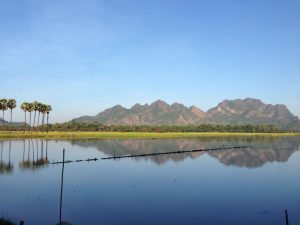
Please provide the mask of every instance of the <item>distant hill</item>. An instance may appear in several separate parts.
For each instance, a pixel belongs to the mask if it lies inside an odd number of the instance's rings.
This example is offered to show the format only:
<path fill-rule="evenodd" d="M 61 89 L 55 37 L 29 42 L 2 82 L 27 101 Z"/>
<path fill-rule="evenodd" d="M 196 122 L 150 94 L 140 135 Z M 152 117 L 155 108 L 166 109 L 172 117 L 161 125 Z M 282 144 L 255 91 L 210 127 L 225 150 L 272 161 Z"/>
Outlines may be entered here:
<path fill-rule="evenodd" d="M 300 120 L 288 110 L 285 105 L 274 105 L 266 104 L 257 99 L 247 98 L 245 99 L 229 100 L 225 100 L 213 108 L 205 112 L 195 106 L 187 107 L 182 104 L 176 103 L 170 105 L 161 100 L 158 100 L 149 105 L 149 104 L 142 105 L 136 104 L 129 109 L 125 108 L 120 105 L 117 105 L 103 111 L 94 116 L 85 116 L 73 119 L 77 122 L 92 123 L 96 122 L 107 125 L 192 125 L 209 123 L 216 124 L 257 124 L 272 124 L 282 129 L 289 129 L 300 130 Z"/>
<path fill-rule="evenodd" d="M 1 124 L 2 126 L 3 122 L 4 121 L 4 125 L 8 124 L 8 121 L 4 120 L 3 121 L 3 118 L 0 117 L 0 126 Z"/>
<path fill-rule="evenodd" d="M 293 129 L 300 128 L 300 120 L 288 110 L 286 106 L 281 104 L 272 105 L 270 104 L 266 104 L 257 99 L 247 98 L 246 99 L 226 100 L 218 104 L 218 106 L 211 109 L 207 111 L 206 116 L 206 121 L 217 124 L 272 124 L 282 129 Z"/>
<path fill-rule="evenodd" d="M 4 125 L 5 125 L 20 126 L 25 124 L 21 122 L 13 122 L 11 123 L 5 120 L 4 121 Z M 0 126 L 2 126 L 3 122 L 3 120 L 0 116 Z"/>
<path fill-rule="evenodd" d="M 76 121 L 89 123 L 92 122 L 96 122 L 109 125 L 119 125 L 123 124 L 130 125 L 145 125 L 178 124 L 183 125 L 200 123 L 203 119 L 205 115 L 205 112 L 193 106 L 189 108 L 181 104 L 177 103 L 170 105 L 163 101 L 159 100 L 149 104 L 142 105 L 136 104 L 130 109 L 125 108 L 120 105 L 117 105 L 111 108 L 107 109 L 100 113 L 95 116 L 85 116 L 75 119 Z"/>

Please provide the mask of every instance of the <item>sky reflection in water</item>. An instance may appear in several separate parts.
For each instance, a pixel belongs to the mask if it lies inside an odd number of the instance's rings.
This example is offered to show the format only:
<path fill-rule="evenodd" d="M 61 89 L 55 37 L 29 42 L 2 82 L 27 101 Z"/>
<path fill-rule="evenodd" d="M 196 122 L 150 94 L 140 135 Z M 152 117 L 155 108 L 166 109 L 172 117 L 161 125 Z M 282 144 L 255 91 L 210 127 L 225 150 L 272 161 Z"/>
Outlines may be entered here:
<path fill-rule="evenodd" d="M 63 219 L 74 224 L 260 224 L 284 224 L 284 208 L 289 210 L 290 224 L 300 224 L 299 210 L 300 206 L 300 150 L 300 138 L 295 137 L 279 138 L 249 138 L 156 139 L 98 140 L 47 141 L 37 140 L 0 141 L 0 215 L 16 221 L 23 219 L 28 224 L 54 224 L 58 222 L 59 212 L 59 204 L 61 165 L 52 165 L 48 163 L 62 159 L 62 149 L 66 148 L 66 160 L 72 160 L 117 155 L 136 154 L 228 146 L 251 145 L 253 149 L 243 149 L 168 155 L 116 160 L 101 160 L 96 162 L 66 163 L 65 170 L 63 206 Z M 36 161 L 44 166 L 35 166 Z"/>

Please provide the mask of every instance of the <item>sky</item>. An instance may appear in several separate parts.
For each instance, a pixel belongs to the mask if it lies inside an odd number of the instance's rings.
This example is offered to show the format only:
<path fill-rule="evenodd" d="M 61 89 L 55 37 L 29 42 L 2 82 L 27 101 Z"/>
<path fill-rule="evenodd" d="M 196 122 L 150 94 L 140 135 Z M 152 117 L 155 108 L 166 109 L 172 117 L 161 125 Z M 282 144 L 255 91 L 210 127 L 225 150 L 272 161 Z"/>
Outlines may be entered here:
<path fill-rule="evenodd" d="M 205 111 L 215 106 L 224 99 L 257 98 L 268 104 L 285 104 L 295 115 L 300 116 L 300 0 L 255 0 L 251 1 L 229 0 L 75 0 L 0 0 L 0 98 L 16 98 L 18 106 L 14 112 L 14 121 L 23 121 L 24 116 L 19 106 L 23 101 L 31 102 L 35 100 L 52 105 L 53 111 L 50 115 L 50 122 L 64 122 L 83 115 L 94 115 L 107 108 L 117 104 L 130 107 L 136 103 L 150 103 L 158 99 L 171 103 L 178 102 L 189 106 L 194 105 Z"/>

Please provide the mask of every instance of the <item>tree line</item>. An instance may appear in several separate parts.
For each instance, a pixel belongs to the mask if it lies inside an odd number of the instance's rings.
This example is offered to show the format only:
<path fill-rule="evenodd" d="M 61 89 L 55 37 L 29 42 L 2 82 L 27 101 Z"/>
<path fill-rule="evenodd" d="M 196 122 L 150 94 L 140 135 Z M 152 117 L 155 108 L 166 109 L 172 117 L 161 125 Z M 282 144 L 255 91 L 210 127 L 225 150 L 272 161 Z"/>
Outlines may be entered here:
<path fill-rule="evenodd" d="M 24 126 L 12 126 L 12 113 L 16 106 L 16 99 L 4 99 L 0 99 L 0 109 L 2 112 L 2 130 L 5 130 L 4 121 L 5 111 L 9 109 L 10 111 L 10 131 L 14 130 L 27 130 L 31 132 L 40 130 L 44 131 L 45 118 L 46 116 L 47 131 L 100 131 L 123 132 L 234 132 L 257 133 L 266 133 L 287 132 L 280 129 L 273 125 L 259 125 L 251 124 L 239 125 L 233 124 L 223 125 L 211 124 L 189 125 L 163 125 L 159 126 L 141 125 L 107 125 L 96 123 L 84 123 L 73 120 L 69 122 L 63 123 L 49 124 L 49 114 L 52 109 L 50 105 L 45 104 L 35 101 L 31 103 L 24 102 L 19 106 L 24 112 Z M 27 113 L 29 113 L 29 123 L 27 123 Z M 40 117 L 42 114 L 41 123 L 40 125 Z M 32 112 L 34 113 L 32 122 Z"/>
<path fill-rule="evenodd" d="M 99 131 L 122 132 L 183 132 L 229 132 L 258 133 L 271 133 L 286 132 L 279 129 L 273 125 L 255 125 L 251 124 L 239 125 L 221 125 L 211 124 L 189 125 L 163 125 L 159 126 L 139 125 L 138 126 L 132 125 L 105 125 L 97 123 L 85 123 L 74 121 L 63 123 L 49 124 L 49 131 Z"/>
<path fill-rule="evenodd" d="M 44 104 L 37 101 L 31 102 L 33 103 L 24 102 L 20 105 L 20 109 L 24 112 L 25 116 L 24 121 L 24 128 L 23 126 L 24 132 L 25 132 L 28 126 L 30 132 L 34 131 L 33 130 L 32 128 L 36 127 L 35 131 L 39 131 L 40 119 L 40 115 L 42 115 L 41 128 L 43 133 L 44 129 L 45 119 L 46 114 L 47 116 L 47 133 L 49 129 L 49 114 L 52 109 L 51 105 Z M 5 130 L 4 121 L 5 123 L 5 111 L 9 109 L 10 109 L 10 124 L 9 129 L 11 132 L 13 127 L 12 124 L 12 113 L 13 109 L 15 109 L 17 105 L 15 99 L 7 99 L 4 98 L 0 99 L 0 109 L 2 112 L 2 130 Z M 29 123 L 27 123 L 27 111 L 29 114 Z M 15 126 L 14 125 L 14 130 L 20 130 L 20 128 Z M 34 112 L 34 119 L 32 124 L 32 122 L 32 112 Z M 36 115 L 38 111 L 37 125 L 36 122 Z"/>
<path fill-rule="evenodd" d="M 7 99 L 3 98 L 1 99 L 0 100 L 0 109 L 2 112 L 2 130 L 4 130 L 4 124 L 5 118 L 4 120 L 5 115 L 5 111 L 9 109 L 10 109 L 10 123 L 12 123 L 12 111 L 15 107 L 16 109 L 16 100 L 14 99 Z M 12 127 L 12 125 L 10 128 L 11 131 Z"/>

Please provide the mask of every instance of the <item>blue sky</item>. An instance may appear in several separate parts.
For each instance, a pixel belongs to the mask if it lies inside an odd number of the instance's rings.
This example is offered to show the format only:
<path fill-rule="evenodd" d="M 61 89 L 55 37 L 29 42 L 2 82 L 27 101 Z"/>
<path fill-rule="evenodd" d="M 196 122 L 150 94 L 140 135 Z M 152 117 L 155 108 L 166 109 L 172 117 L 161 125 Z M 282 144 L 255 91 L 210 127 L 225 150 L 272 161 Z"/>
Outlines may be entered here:
<path fill-rule="evenodd" d="M 195 105 L 204 110 L 215 107 L 221 100 L 251 97 L 258 98 L 267 103 L 274 104 L 279 103 L 286 104 L 293 114 L 300 116 L 300 1 L 255 0 L 251 1 L 242 1 L 220 0 L 216 1 L 200 0 L 102 0 L 63 1 L 59 0 L 44 1 L 34 0 L 1 0 L 0 9 L 0 74 L 1 82 L 0 97 L 15 98 L 18 102 L 38 100 L 52 105 L 53 111 L 50 122 L 64 121 L 83 115 L 93 115 L 106 108 L 118 104 L 129 107 L 136 103 L 149 103 L 158 99 L 163 99 L 169 103 L 180 102 L 188 106 Z M 14 113 L 16 120 L 23 121 L 23 114 L 18 108 Z"/>

